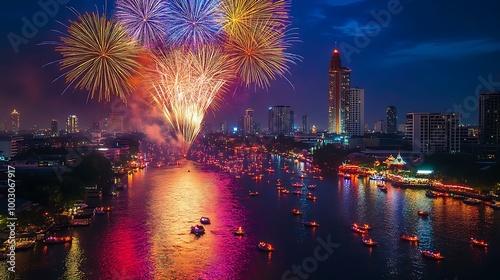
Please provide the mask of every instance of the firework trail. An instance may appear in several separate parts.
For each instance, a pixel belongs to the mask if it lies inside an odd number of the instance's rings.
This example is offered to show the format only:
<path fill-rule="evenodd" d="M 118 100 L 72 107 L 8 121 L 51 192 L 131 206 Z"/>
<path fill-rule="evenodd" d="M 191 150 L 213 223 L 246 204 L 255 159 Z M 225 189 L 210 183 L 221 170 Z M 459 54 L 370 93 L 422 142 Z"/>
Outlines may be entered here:
<path fill-rule="evenodd" d="M 173 46 L 190 46 L 194 47 L 205 44 L 216 42 L 220 37 L 222 30 L 222 12 L 220 7 L 221 3 L 220 0 L 173 0 L 168 2 L 167 27 L 167 39 Z"/>
<path fill-rule="evenodd" d="M 166 20 L 167 8 L 164 0 L 117 0 L 116 5 L 116 10 L 115 17 L 123 24 L 130 36 L 131 36 L 144 46 L 149 49 L 158 45 L 163 42 L 166 34 Z"/>
<path fill-rule="evenodd" d="M 160 109 L 168 122 L 176 133 L 180 147 L 185 155 L 198 134 L 206 111 L 210 106 L 214 107 L 220 99 L 221 94 L 226 88 L 229 80 L 233 79 L 233 71 L 229 65 L 227 57 L 220 48 L 211 45 L 195 48 L 178 48 L 162 51 L 154 57 L 155 65 L 150 71 L 150 76 L 152 88 L 151 95 L 154 102 Z"/>
<path fill-rule="evenodd" d="M 134 86 L 133 79 L 138 73 L 139 62 L 138 64 L 139 52 L 138 47 L 134 40 L 128 36 L 121 24 L 107 20 L 105 14 L 91 13 L 87 13 L 78 16 L 78 21 L 70 21 L 67 35 L 60 38 L 61 42 L 54 48 L 64 57 L 59 62 L 61 70 L 66 71 L 64 75 L 68 86 L 75 84 L 75 88 L 89 90 L 89 99 L 93 98 L 97 93 L 99 102 L 103 99 L 110 101 L 111 95 L 116 95 L 126 103 L 126 95 L 130 93 Z"/>

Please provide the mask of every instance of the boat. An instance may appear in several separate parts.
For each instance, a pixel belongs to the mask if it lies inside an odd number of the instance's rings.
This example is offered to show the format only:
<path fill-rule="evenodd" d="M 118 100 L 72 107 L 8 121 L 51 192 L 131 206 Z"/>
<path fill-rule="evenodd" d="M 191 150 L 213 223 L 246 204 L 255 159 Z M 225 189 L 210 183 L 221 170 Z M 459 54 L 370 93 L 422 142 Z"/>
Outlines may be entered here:
<path fill-rule="evenodd" d="M 90 223 L 90 219 L 86 218 L 84 219 L 74 219 L 69 223 L 73 226 L 88 226 Z"/>
<path fill-rule="evenodd" d="M 320 225 L 315 221 L 304 221 L 301 223 L 305 226 L 310 227 L 317 227 Z"/>
<path fill-rule="evenodd" d="M 369 178 L 371 180 L 379 181 L 380 180 L 384 180 L 383 176 L 379 175 L 370 175 Z"/>
<path fill-rule="evenodd" d="M 243 236 L 245 234 L 242 228 L 243 227 L 239 227 L 236 229 L 234 229 L 233 234 L 237 236 Z"/>
<path fill-rule="evenodd" d="M 281 183 L 282 185 L 281 179 L 277 179 L 276 186 L 281 186 Z"/>
<path fill-rule="evenodd" d="M 109 195 L 114 197 L 117 196 L 118 196 L 118 192 L 116 191 L 113 191 L 109 192 Z"/>
<path fill-rule="evenodd" d="M 282 193 L 287 194 L 291 193 L 289 192 L 291 191 L 284 189 L 283 189 L 279 191 Z"/>
<path fill-rule="evenodd" d="M 415 235 L 406 235 L 404 234 L 400 236 L 400 239 L 403 240 L 413 242 L 419 242 L 419 238 Z"/>
<path fill-rule="evenodd" d="M 72 236 L 49 236 L 44 239 L 44 243 L 47 244 L 55 244 L 68 243 L 72 241 Z"/>
<path fill-rule="evenodd" d="M 367 232 L 367 230 L 364 230 L 354 226 L 351 227 L 352 231 L 353 231 L 357 233 L 366 234 Z"/>
<path fill-rule="evenodd" d="M 351 177 L 351 175 L 349 174 L 345 174 L 343 175 L 344 179 L 350 179 Z"/>
<path fill-rule="evenodd" d="M 419 216 L 424 217 L 428 217 L 430 214 L 431 213 L 421 210 L 420 209 L 417 213 Z"/>
<path fill-rule="evenodd" d="M 306 199 L 316 201 L 317 199 L 317 197 L 312 195 L 311 193 L 308 193 L 306 197 Z"/>
<path fill-rule="evenodd" d="M 270 168 L 266 169 L 266 171 L 270 173 L 274 173 L 276 171 L 274 169 Z"/>
<path fill-rule="evenodd" d="M 481 204 L 482 200 L 477 199 L 473 198 L 468 198 L 463 200 L 463 203 L 470 205 L 477 205 Z"/>
<path fill-rule="evenodd" d="M 444 259 L 444 255 L 443 257 L 440 252 L 434 252 L 427 250 L 423 250 L 425 251 L 421 251 L 421 252 L 424 257 L 433 259 L 440 260 Z"/>
<path fill-rule="evenodd" d="M 211 222 L 209 218 L 207 217 L 201 217 L 200 219 L 200 223 L 203 224 L 211 224 Z"/>
<path fill-rule="evenodd" d="M 490 244 L 487 243 L 483 240 L 478 240 L 474 238 L 471 237 L 470 240 L 471 244 L 475 246 L 486 247 Z"/>
<path fill-rule="evenodd" d="M 205 228 L 201 225 L 197 225 L 195 226 L 191 226 L 191 233 L 195 234 L 196 235 L 200 235 L 205 233 Z"/>
<path fill-rule="evenodd" d="M 316 185 L 312 184 L 310 185 L 308 185 L 307 188 L 310 189 L 315 189 L 316 187 Z"/>
<path fill-rule="evenodd" d="M 298 195 L 302 195 L 302 192 L 300 191 L 292 191 L 292 194 Z"/>
<path fill-rule="evenodd" d="M 302 215 L 302 212 L 298 209 L 292 209 L 292 214 L 297 215 Z"/>
<path fill-rule="evenodd" d="M 264 242 L 260 242 L 258 245 L 258 249 L 265 252 L 270 252 L 275 250 L 275 248 L 269 243 Z"/>
<path fill-rule="evenodd" d="M 259 195 L 259 192 L 253 192 L 249 191 L 249 196 L 255 196 Z"/>
<path fill-rule="evenodd" d="M 366 231 L 371 229 L 371 226 L 368 224 L 358 225 L 357 223 L 353 223 L 353 225 L 352 226 L 362 230 L 365 230 Z"/>
<path fill-rule="evenodd" d="M 285 187 L 279 186 L 278 185 L 277 190 L 279 190 L 280 191 L 285 189 Z"/>
<path fill-rule="evenodd" d="M 323 177 L 321 176 L 313 176 L 313 179 L 323 180 Z"/>
<path fill-rule="evenodd" d="M 378 242 L 373 241 L 371 238 L 362 238 L 362 241 L 365 245 L 370 246 L 378 246 Z"/>
<path fill-rule="evenodd" d="M 292 186 L 294 187 L 298 187 L 302 188 L 303 186 L 303 184 L 299 182 L 295 182 L 297 183 L 293 183 Z"/>

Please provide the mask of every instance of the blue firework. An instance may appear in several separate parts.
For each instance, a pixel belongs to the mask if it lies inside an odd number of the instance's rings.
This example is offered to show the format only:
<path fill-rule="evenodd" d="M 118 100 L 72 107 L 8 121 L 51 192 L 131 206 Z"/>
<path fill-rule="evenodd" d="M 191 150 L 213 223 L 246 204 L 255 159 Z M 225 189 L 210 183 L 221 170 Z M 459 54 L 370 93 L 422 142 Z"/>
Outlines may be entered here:
<path fill-rule="evenodd" d="M 150 48 L 156 46 L 164 40 L 166 32 L 166 25 L 167 6 L 164 0 L 117 0 L 116 5 L 116 11 L 115 16 L 123 25 L 129 34 L 145 47 Z"/>
<path fill-rule="evenodd" d="M 173 0 L 168 3 L 167 24 L 167 40 L 174 45 L 195 46 L 216 41 L 220 38 L 220 34 L 222 30 L 222 19 L 223 15 L 220 6 L 222 1 L 218 0 Z"/>

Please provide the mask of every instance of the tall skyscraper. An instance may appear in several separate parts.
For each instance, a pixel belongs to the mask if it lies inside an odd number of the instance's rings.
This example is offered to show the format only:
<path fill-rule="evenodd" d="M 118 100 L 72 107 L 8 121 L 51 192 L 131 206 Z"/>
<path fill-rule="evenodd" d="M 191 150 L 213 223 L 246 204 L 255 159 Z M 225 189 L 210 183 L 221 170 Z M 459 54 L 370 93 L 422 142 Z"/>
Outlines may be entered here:
<path fill-rule="evenodd" d="M 67 118 L 66 127 L 66 132 L 69 133 L 75 133 L 79 132 L 78 127 L 78 117 L 75 115 L 71 115 Z"/>
<path fill-rule="evenodd" d="M 302 129 L 301 127 L 302 132 L 306 133 L 310 133 L 311 131 L 310 117 L 309 115 L 306 115 L 302 116 Z"/>
<path fill-rule="evenodd" d="M 349 110 L 348 115 L 347 128 L 345 132 L 350 135 L 362 136 L 364 133 L 364 89 L 360 88 L 351 88 L 348 95 L 349 99 L 348 98 Z"/>
<path fill-rule="evenodd" d="M 398 129 L 397 122 L 397 110 L 395 106 L 388 106 L 386 110 L 386 114 L 387 122 L 386 120 L 387 128 L 387 133 L 392 134 L 397 133 Z"/>
<path fill-rule="evenodd" d="M 110 115 L 109 120 L 107 133 L 120 133 L 124 132 L 124 123 L 123 125 L 124 119 L 123 121 L 124 116 L 123 112 L 111 112 Z"/>
<path fill-rule="evenodd" d="M 246 108 L 245 115 L 243 121 L 243 133 L 244 135 L 255 134 L 254 125 L 254 119 L 253 114 L 254 116 L 254 111 L 252 108 L 248 108 L 247 110 Z"/>
<path fill-rule="evenodd" d="M 342 67 L 340 55 L 339 51 L 336 48 L 333 52 L 329 69 L 329 108 L 328 114 L 329 118 L 328 131 L 331 133 L 345 133 L 348 119 L 349 106 L 348 101 L 348 97 L 350 86 L 350 68 Z"/>
<path fill-rule="evenodd" d="M 460 153 L 460 147 L 459 114 L 455 113 L 407 113 L 406 120 L 406 137 L 408 140 L 414 151 L 426 154 L 447 153 Z"/>
<path fill-rule="evenodd" d="M 56 136 L 54 135 L 58 135 L 58 123 L 57 119 L 52 119 L 51 124 L 51 135 Z"/>
<path fill-rule="evenodd" d="M 479 140 L 481 144 L 500 144 L 500 92 L 492 92 L 480 94 L 479 99 Z"/>
<path fill-rule="evenodd" d="M 92 125 L 92 130 L 90 131 L 95 132 L 101 132 L 100 123 L 98 122 L 93 122 Z"/>
<path fill-rule="evenodd" d="M 290 107 L 291 106 L 272 106 L 274 107 L 269 107 L 268 116 L 269 132 L 276 135 L 283 134 L 285 135 L 292 134 L 293 130 L 294 124 L 293 116 L 294 114 Z"/>
<path fill-rule="evenodd" d="M 386 131 L 385 124 L 384 120 L 378 120 L 374 122 L 374 127 L 373 131 L 377 133 L 384 133 Z"/>
<path fill-rule="evenodd" d="M 14 109 L 12 113 L 11 114 L 11 131 L 15 133 L 18 133 L 20 128 L 20 113 L 18 112 Z"/>

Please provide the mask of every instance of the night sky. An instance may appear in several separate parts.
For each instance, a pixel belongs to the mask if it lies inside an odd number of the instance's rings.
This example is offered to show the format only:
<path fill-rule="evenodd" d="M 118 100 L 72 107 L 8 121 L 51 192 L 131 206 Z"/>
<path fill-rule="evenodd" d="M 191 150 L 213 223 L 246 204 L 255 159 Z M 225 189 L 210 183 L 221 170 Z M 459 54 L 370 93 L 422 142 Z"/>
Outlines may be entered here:
<path fill-rule="evenodd" d="M 307 114 L 311 116 L 311 123 L 322 129 L 327 128 L 328 84 L 328 69 L 331 53 L 336 45 L 341 52 L 343 64 L 352 69 L 351 86 L 365 88 L 365 120 L 372 128 L 374 120 L 385 119 L 385 109 L 389 104 L 397 107 L 400 121 L 404 120 L 406 112 L 414 111 L 441 112 L 451 110 L 458 105 L 464 107 L 462 123 L 477 124 L 477 112 L 474 96 L 477 87 L 482 92 L 486 89 L 480 80 L 498 82 L 490 83 L 490 87 L 500 88 L 500 18 L 498 14 L 500 4 L 494 0 L 465 1 L 433 0 L 403 0 L 399 1 L 377 0 L 305 0 L 292 2 L 293 25 L 302 42 L 294 45 L 290 52 L 303 56 L 303 61 L 291 66 L 291 73 L 288 77 L 293 87 L 284 79 L 275 80 L 268 90 L 238 88 L 236 92 L 228 94 L 219 110 L 208 114 L 207 121 L 215 127 L 225 119 L 232 126 L 248 106 L 254 108 L 257 121 L 263 128 L 267 128 L 267 107 L 274 105 L 290 105 L 295 112 L 296 124 L 300 123 L 300 116 Z M 50 127 L 50 120 L 55 117 L 62 122 L 70 114 L 77 114 L 84 127 L 107 116 L 110 110 L 110 104 L 99 104 L 96 100 L 86 101 L 87 93 L 70 90 L 61 96 L 65 87 L 64 78 L 52 83 L 61 74 L 56 65 L 42 66 L 59 58 L 53 46 L 40 44 L 46 41 L 58 40 L 57 30 L 65 31 L 65 27 L 58 22 L 66 23 L 77 16 L 63 7 L 25 44 L 20 45 L 17 54 L 6 36 L 10 32 L 20 35 L 23 24 L 22 17 L 32 19 L 34 14 L 42 10 L 36 1 L 17 1 L 4 1 L 1 13 L 1 56 L 2 73 L 0 77 L 0 122 L 7 122 L 11 111 L 15 108 L 21 113 L 21 128 L 40 127 Z M 60 0 L 82 12 L 95 10 L 97 5 L 101 11 L 105 2 L 96 0 L 90 1 Z M 392 12 L 390 20 L 375 15 L 387 14 Z M 112 1 L 109 1 L 108 14 L 113 12 Z M 382 27 L 373 24 L 378 19 Z"/>

